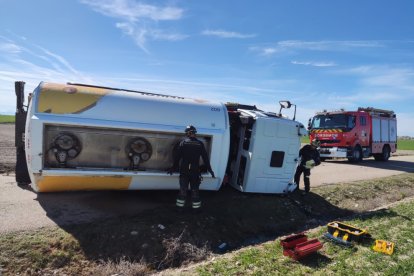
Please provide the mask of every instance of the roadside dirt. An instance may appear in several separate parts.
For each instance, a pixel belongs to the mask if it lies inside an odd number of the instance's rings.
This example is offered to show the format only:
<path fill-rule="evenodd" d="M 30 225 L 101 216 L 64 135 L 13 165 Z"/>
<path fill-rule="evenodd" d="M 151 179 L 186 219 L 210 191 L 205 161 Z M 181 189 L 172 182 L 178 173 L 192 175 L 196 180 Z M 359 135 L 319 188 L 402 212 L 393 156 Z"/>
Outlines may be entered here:
<path fill-rule="evenodd" d="M 16 156 L 15 143 L 14 139 L 15 135 L 15 131 L 14 124 L 0 124 L 0 174 L 13 172 L 15 167 Z"/>

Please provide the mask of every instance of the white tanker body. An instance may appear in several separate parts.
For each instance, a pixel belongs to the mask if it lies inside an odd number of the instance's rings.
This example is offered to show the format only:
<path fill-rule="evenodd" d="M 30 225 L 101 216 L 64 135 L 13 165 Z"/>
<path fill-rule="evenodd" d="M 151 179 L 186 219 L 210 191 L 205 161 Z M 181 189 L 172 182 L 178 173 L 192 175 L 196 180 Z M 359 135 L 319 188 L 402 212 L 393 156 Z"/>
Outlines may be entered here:
<path fill-rule="evenodd" d="M 77 84 L 58 84 L 42 82 L 33 92 L 29 101 L 26 120 L 24 146 L 26 162 L 18 158 L 16 166 L 16 180 L 25 178 L 17 170 L 25 163 L 33 189 L 38 192 L 46 192 L 76 190 L 99 190 L 106 189 L 135 190 L 178 189 L 178 173 L 172 176 L 165 174 L 173 161 L 173 149 L 184 136 L 183 131 L 186 125 L 192 124 L 197 127 L 199 139 L 205 144 L 216 178 L 211 178 L 202 165 L 202 175 L 204 179 L 200 188 L 204 190 L 218 190 L 224 178 L 230 179 L 230 184 L 240 190 L 248 192 L 281 193 L 290 191 L 295 188 L 291 181 L 300 144 L 300 135 L 306 134 L 302 124 L 252 108 L 245 109 L 232 106 L 228 108 L 222 103 L 142 92 Z M 16 135 L 19 127 L 16 122 Z"/>

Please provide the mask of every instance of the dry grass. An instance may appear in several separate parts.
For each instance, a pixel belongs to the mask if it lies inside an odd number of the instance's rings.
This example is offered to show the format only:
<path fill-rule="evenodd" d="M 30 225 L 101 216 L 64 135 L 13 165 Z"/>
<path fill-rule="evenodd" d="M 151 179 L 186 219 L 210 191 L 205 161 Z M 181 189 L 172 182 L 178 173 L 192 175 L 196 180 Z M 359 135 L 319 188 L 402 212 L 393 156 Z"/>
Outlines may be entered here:
<path fill-rule="evenodd" d="M 174 237 L 164 240 L 163 244 L 166 249 L 164 258 L 160 262 L 157 269 L 163 269 L 171 267 L 177 267 L 181 265 L 185 265 L 189 263 L 189 261 L 194 262 L 198 262 L 204 260 L 211 254 L 206 245 L 200 248 L 193 245 L 184 241 L 183 236 L 187 233 L 185 229 L 178 237 Z"/>
<path fill-rule="evenodd" d="M 105 276 L 124 275 L 137 276 L 146 275 L 150 274 L 151 270 L 149 270 L 147 265 L 143 262 L 136 262 L 128 260 L 124 258 L 118 261 L 120 262 L 115 262 L 111 260 L 106 261 L 102 261 L 93 269 L 92 274 L 95 275 Z"/>

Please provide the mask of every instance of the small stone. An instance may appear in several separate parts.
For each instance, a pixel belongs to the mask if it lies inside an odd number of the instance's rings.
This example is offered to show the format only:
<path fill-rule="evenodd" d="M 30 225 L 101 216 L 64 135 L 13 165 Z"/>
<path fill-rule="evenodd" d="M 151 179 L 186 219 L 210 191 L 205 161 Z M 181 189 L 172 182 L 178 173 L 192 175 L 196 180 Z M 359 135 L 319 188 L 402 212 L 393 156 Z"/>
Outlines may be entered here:
<path fill-rule="evenodd" d="M 166 227 L 161 224 L 158 224 L 158 228 L 162 230 L 164 230 Z"/>
<path fill-rule="evenodd" d="M 144 249 L 148 248 L 149 245 L 146 243 L 145 243 L 141 245 L 141 248 Z"/>
<path fill-rule="evenodd" d="M 360 205 L 358 204 L 353 205 L 356 207 L 357 207 Z"/>
<path fill-rule="evenodd" d="M 138 235 L 138 231 L 131 231 L 131 233 L 130 234 L 134 236 Z"/>

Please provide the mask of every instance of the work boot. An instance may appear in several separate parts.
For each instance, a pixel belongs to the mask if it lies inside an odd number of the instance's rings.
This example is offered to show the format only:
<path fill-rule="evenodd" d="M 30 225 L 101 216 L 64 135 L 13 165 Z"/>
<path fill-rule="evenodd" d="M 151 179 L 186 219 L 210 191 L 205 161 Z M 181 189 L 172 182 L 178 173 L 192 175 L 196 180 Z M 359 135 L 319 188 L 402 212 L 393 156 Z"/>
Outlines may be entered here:
<path fill-rule="evenodd" d="M 192 208 L 192 214 L 193 214 L 197 215 L 202 213 L 202 209 L 200 208 Z"/>
<path fill-rule="evenodd" d="M 184 207 L 180 207 L 176 206 L 175 208 L 175 212 L 178 214 L 183 214 L 185 210 L 185 208 Z"/>

